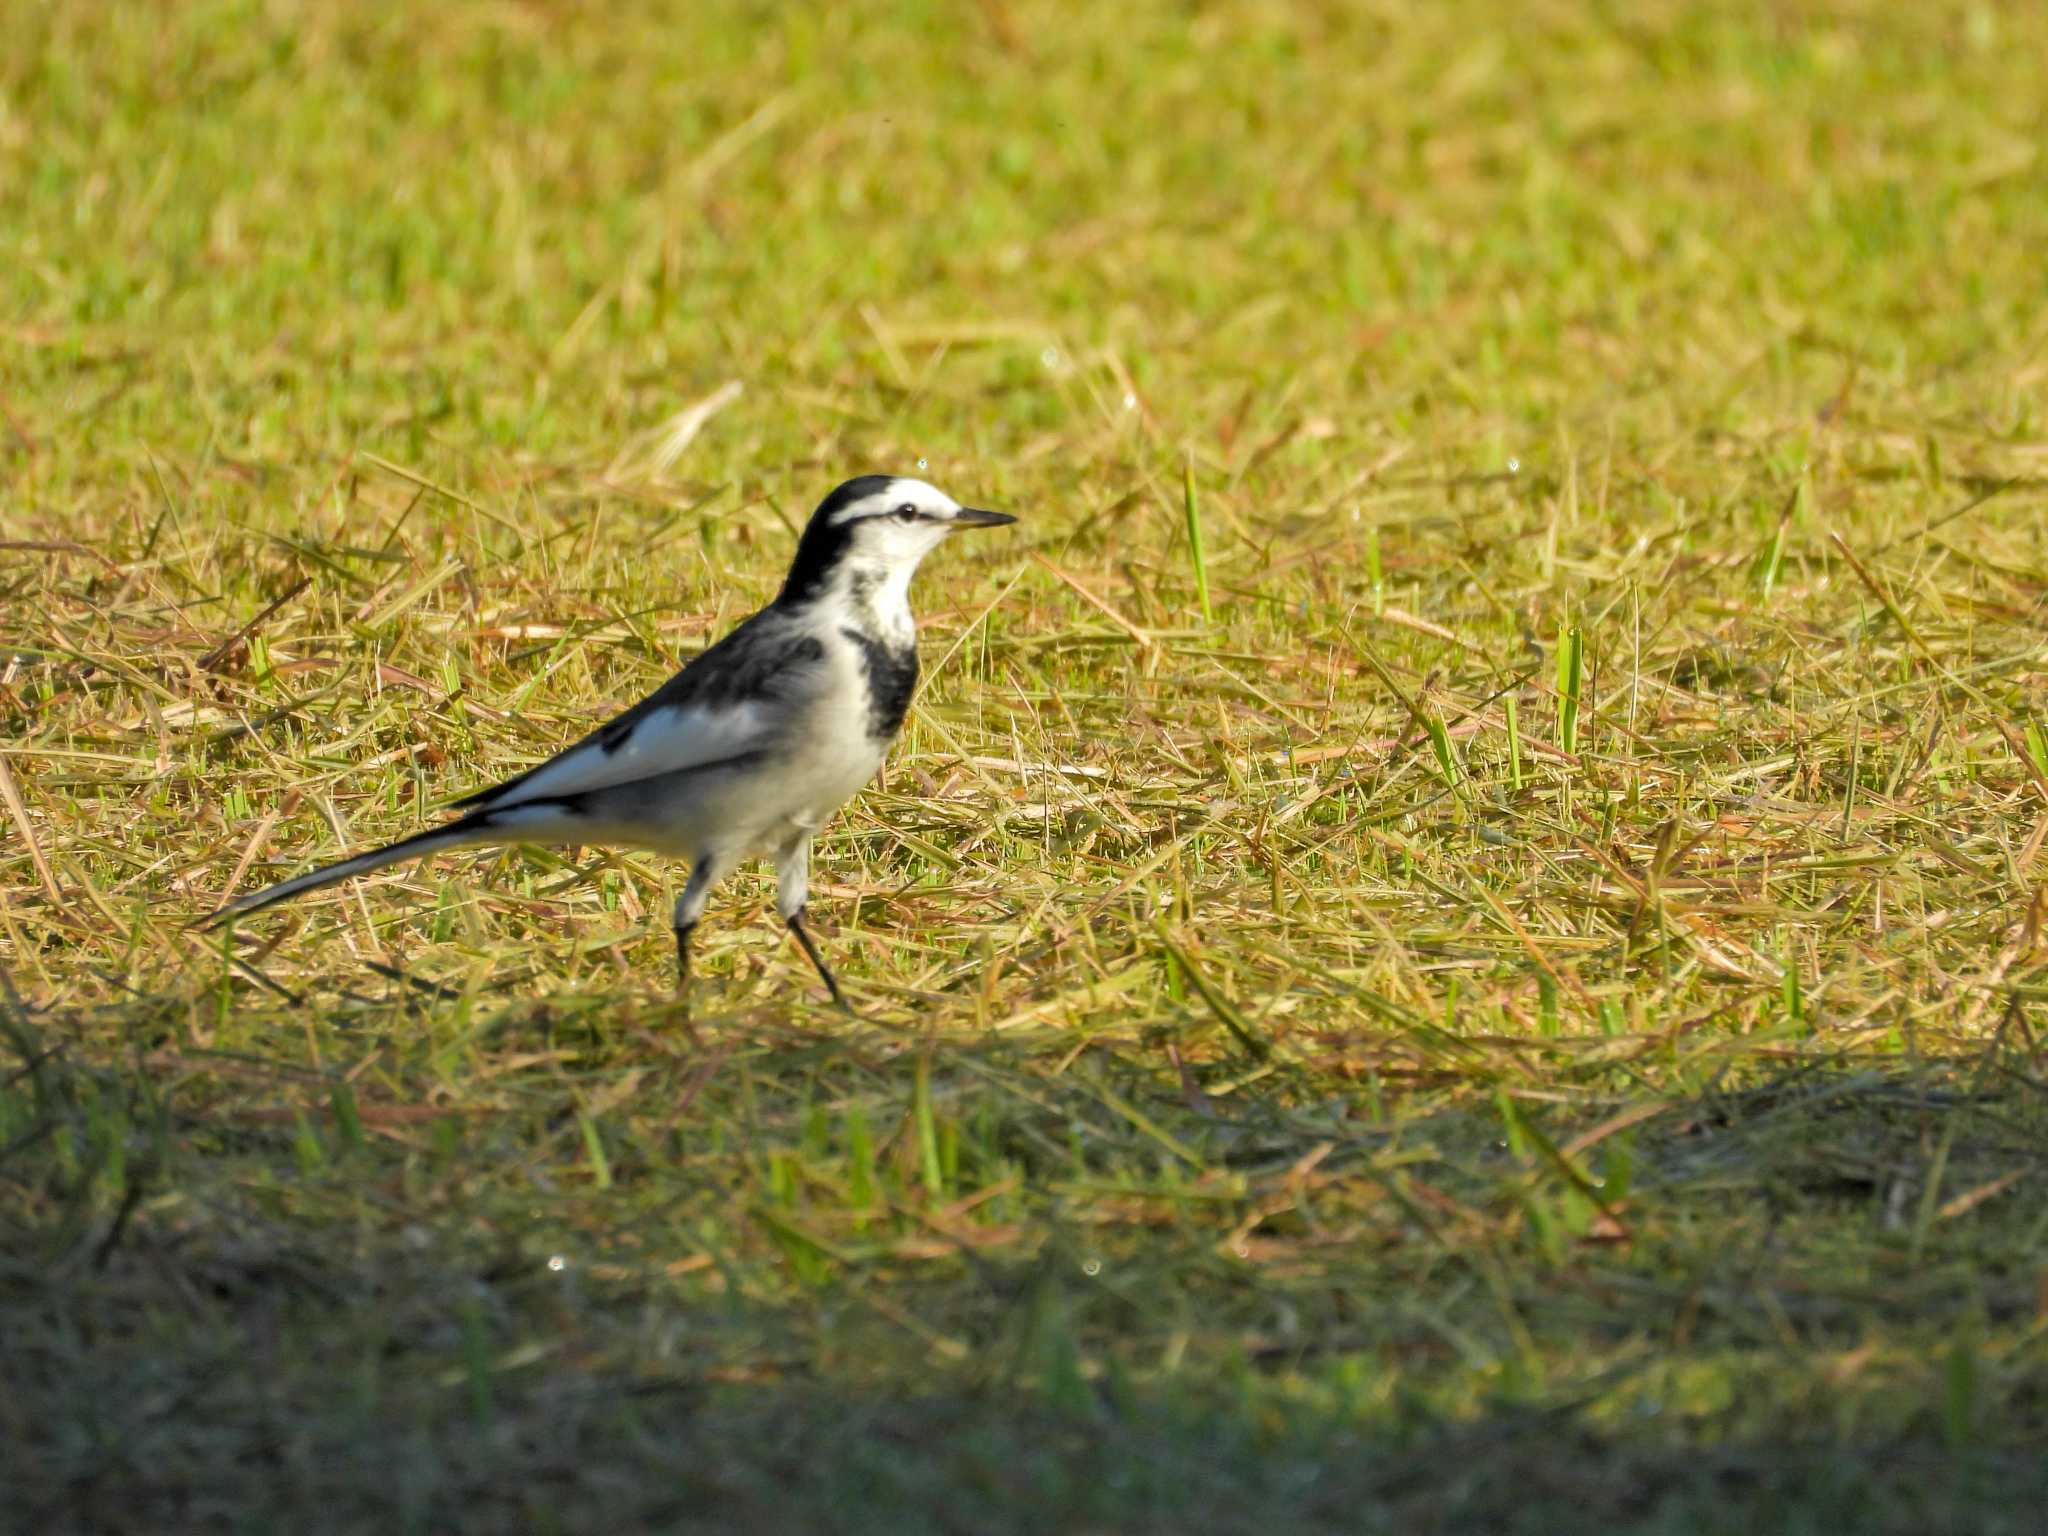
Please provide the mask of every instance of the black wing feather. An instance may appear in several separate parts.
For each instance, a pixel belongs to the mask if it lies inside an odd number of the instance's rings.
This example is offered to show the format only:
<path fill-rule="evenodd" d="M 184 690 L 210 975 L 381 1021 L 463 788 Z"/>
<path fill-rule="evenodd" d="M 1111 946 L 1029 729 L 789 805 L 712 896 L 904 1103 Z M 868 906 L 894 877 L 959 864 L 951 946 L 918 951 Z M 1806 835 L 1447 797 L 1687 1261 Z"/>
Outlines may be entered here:
<path fill-rule="evenodd" d="M 790 670 L 822 660 L 825 648 L 816 635 L 793 627 L 773 605 L 753 615 L 713 645 L 699 653 L 657 690 L 558 754 L 512 778 L 450 803 L 456 809 L 492 806 L 535 775 L 561 759 L 595 745 L 609 756 L 623 746 L 639 723 L 660 710 L 685 707 L 728 708 L 776 695 Z"/>

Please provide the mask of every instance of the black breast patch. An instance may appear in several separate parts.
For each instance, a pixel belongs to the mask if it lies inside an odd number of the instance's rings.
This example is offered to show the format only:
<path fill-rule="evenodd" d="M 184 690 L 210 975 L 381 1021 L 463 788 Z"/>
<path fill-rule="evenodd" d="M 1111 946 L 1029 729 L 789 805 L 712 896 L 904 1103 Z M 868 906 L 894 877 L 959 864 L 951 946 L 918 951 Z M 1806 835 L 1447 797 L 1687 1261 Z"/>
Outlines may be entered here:
<path fill-rule="evenodd" d="M 914 639 L 895 649 L 878 639 L 851 628 L 842 628 L 841 633 L 856 646 L 862 661 L 868 693 L 868 728 L 871 737 L 882 742 L 893 738 L 900 727 L 912 697 L 919 674 L 919 659 Z"/>

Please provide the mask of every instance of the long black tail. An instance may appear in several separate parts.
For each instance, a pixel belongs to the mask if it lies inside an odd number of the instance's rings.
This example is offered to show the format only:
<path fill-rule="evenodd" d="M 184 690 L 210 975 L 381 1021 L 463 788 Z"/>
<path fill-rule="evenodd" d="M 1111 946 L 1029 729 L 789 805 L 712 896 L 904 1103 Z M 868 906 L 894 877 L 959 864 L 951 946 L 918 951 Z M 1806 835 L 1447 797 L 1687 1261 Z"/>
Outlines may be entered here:
<path fill-rule="evenodd" d="M 307 892 L 321 889 L 362 874 L 449 848 L 480 845 L 505 840 L 506 831 L 498 816 L 486 809 L 377 849 L 365 852 L 240 897 L 193 925 L 201 929 L 211 929 L 233 918 L 252 913 Z"/>

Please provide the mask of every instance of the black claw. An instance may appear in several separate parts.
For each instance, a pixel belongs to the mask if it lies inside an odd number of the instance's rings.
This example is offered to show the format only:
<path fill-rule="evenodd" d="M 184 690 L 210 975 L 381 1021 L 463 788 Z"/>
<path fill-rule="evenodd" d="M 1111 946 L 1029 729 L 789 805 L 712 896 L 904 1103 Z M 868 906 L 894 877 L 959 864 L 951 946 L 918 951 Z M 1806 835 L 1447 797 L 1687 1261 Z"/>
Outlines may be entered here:
<path fill-rule="evenodd" d="M 836 1005 L 849 1013 L 853 1012 L 832 972 L 826 963 L 803 921 L 802 908 L 785 919 L 789 927 L 818 971 Z"/>
<path fill-rule="evenodd" d="M 695 924 L 676 926 L 673 931 L 676 940 L 678 971 L 677 989 L 679 997 L 687 993 L 690 976 L 690 964 L 689 943 Z"/>

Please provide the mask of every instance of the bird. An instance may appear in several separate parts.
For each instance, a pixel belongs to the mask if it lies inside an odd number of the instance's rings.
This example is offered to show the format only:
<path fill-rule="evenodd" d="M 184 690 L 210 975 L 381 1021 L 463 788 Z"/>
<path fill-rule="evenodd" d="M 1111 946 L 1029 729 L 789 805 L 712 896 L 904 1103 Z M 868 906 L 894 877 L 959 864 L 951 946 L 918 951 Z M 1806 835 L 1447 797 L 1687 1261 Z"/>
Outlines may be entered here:
<path fill-rule="evenodd" d="M 672 910 L 679 994 L 688 1000 L 692 940 L 714 890 L 747 856 L 763 855 L 774 863 L 779 914 L 816 968 L 834 1004 L 851 1008 L 805 922 L 811 841 L 823 824 L 877 773 L 904 720 L 920 673 L 909 586 L 920 561 L 956 531 L 1014 524 L 1014 515 L 962 505 L 922 479 L 870 473 L 846 480 L 821 501 L 801 532 L 787 576 L 774 599 L 694 657 L 653 693 L 540 765 L 450 803 L 458 818 L 231 900 L 196 925 L 209 929 L 351 878 L 448 849 L 535 843 L 631 847 L 687 861 L 688 875 Z"/>

